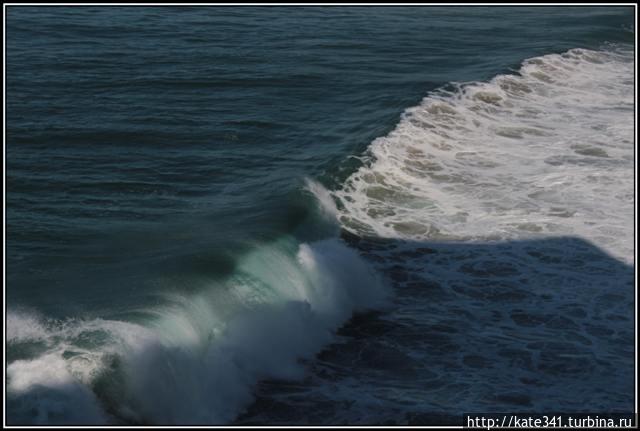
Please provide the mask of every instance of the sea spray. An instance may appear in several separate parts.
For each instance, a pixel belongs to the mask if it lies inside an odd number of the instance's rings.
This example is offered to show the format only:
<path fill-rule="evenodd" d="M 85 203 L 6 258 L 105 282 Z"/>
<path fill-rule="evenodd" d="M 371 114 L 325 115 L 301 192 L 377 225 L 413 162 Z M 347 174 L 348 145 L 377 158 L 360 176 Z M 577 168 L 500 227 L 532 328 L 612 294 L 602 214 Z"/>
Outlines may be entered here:
<path fill-rule="evenodd" d="M 276 243 L 259 247 L 241 260 L 234 275 L 224 282 L 224 286 L 212 286 L 211 292 L 225 290 L 226 300 L 218 303 L 206 292 L 181 300 L 165 310 L 154 310 L 153 319 L 140 324 L 102 320 L 77 321 L 63 329 L 52 328 L 47 335 L 35 330 L 36 338 L 46 340 L 49 346 L 43 355 L 35 359 L 14 361 L 8 369 L 9 399 L 21 414 L 13 420 L 32 423 L 84 423 L 97 421 L 172 424 L 222 424 L 231 420 L 252 401 L 252 387 L 260 380 L 270 378 L 293 379 L 305 375 L 299 359 L 309 359 L 331 340 L 333 332 L 356 311 L 382 306 L 389 293 L 386 285 L 358 254 L 335 238 L 299 245 L 290 237 Z M 76 416 L 75 409 L 79 402 L 90 406 L 82 410 L 89 416 Z M 74 367 L 80 356 L 86 370 L 79 374 Z M 99 338 L 92 346 L 82 347 L 86 338 Z M 56 374 L 44 372 L 50 364 L 55 364 Z M 44 393 L 55 402 L 41 403 Z M 27 415 L 38 405 L 36 417 Z"/>
<path fill-rule="evenodd" d="M 338 217 L 345 228 L 361 233 L 424 242 L 436 239 L 505 238 L 573 234 L 589 238 L 628 261 L 631 236 L 625 234 L 631 215 L 632 190 L 630 186 L 633 105 L 631 72 L 633 58 L 625 51 L 603 52 L 580 49 L 526 60 L 518 75 L 500 75 L 489 82 L 454 85 L 455 91 L 442 90 L 429 95 L 419 106 L 409 109 L 392 133 L 373 142 L 369 150 L 374 160 L 352 175 L 332 196 L 339 200 L 338 207 L 323 186 L 309 181 L 306 188 L 321 202 L 318 212 L 327 223 Z M 332 333 L 356 311 L 379 307 L 390 293 L 377 274 L 353 251 L 336 238 L 302 243 L 289 236 L 258 246 L 234 262 L 233 273 L 209 281 L 209 286 L 187 295 L 167 288 L 155 293 L 163 306 L 150 305 L 140 311 L 141 317 L 127 321 L 100 319 L 49 320 L 29 313 L 8 311 L 8 423 L 65 424 L 120 423 L 161 424 L 222 424 L 231 421 L 252 402 L 254 385 L 263 378 L 300 378 L 306 372 L 299 359 L 309 359 L 332 340 Z M 447 277 L 462 277 L 457 294 L 476 294 L 463 277 L 482 274 L 482 260 L 458 269 L 458 259 L 433 261 L 407 244 L 406 256 L 414 256 L 415 274 L 439 281 L 424 285 L 439 289 Z M 423 320 L 449 315 L 451 309 L 427 316 L 422 303 L 415 303 Z M 474 315 L 473 304 L 466 304 L 465 313 L 481 322 L 487 303 Z M 503 327 L 523 331 L 505 317 Z M 494 260 L 504 262 L 505 252 Z"/>

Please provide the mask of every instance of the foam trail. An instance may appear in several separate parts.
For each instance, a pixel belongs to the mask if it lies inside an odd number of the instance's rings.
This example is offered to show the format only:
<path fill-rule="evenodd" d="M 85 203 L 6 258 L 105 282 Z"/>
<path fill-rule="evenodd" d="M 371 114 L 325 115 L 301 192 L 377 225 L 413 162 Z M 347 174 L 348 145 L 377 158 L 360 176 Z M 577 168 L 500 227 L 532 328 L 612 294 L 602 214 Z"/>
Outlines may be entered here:
<path fill-rule="evenodd" d="M 152 311 L 155 317 L 143 325 L 131 323 L 96 319 L 87 321 L 43 322 L 34 317 L 10 312 L 12 348 L 19 350 L 41 342 L 42 353 L 33 359 L 19 359 L 10 363 L 7 372 L 11 423 L 106 423 L 221 424 L 230 421 L 251 402 L 253 385 L 262 378 L 300 378 L 305 371 L 299 359 L 309 359 L 331 340 L 333 332 L 355 311 L 380 306 L 388 295 L 386 286 L 356 252 L 334 239 L 299 245 L 294 240 L 285 239 L 276 244 L 260 247 L 242 259 L 235 274 L 221 286 L 217 285 L 200 294 L 189 297 L 172 296 L 172 305 Z"/>
<path fill-rule="evenodd" d="M 590 240 L 629 263 L 633 258 L 633 157 L 633 52 L 620 49 L 600 51 L 578 49 L 526 60 L 518 75 L 500 75 L 488 82 L 458 85 L 456 91 L 441 91 L 426 97 L 419 106 L 407 110 L 394 131 L 370 144 L 370 160 L 333 193 L 337 206 L 323 187 L 309 181 L 306 188 L 317 197 L 328 220 L 338 217 L 344 228 L 365 234 L 421 240 L 442 239 L 505 239 L 552 235 L 576 235 Z M 193 295 L 164 294 L 166 307 L 144 309 L 146 318 L 137 323 L 97 319 L 52 321 L 24 312 L 8 312 L 7 422 L 11 423 L 62 424 L 72 423 L 223 424 L 233 420 L 252 401 L 252 389 L 258 380 L 270 378 L 298 378 L 305 372 L 300 360 L 310 358 L 332 339 L 333 332 L 355 311 L 382 306 L 389 293 L 383 282 L 360 256 L 335 238 L 303 245 L 287 237 L 276 243 L 259 247 L 240 260 L 233 275 Z"/>
<path fill-rule="evenodd" d="M 633 218 L 634 74 L 633 51 L 626 48 L 610 47 L 601 51 L 574 49 L 562 54 L 552 54 L 525 60 L 518 74 L 497 76 L 490 81 L 458 84 L 453 92 L 442 90 L 428 96 L 418 106 L 408 109 L 395 129 L 388 135 L 375 140 L 368 149 L 369 162 L 348 178 L 341 188 L 333 193 L 339 203 L 340 219 L 345 228 L 362 234 L 422 240 L 499 240 L 564 235 L 578 236 L 594 242 L 615 256 L 633 262 Z"/>

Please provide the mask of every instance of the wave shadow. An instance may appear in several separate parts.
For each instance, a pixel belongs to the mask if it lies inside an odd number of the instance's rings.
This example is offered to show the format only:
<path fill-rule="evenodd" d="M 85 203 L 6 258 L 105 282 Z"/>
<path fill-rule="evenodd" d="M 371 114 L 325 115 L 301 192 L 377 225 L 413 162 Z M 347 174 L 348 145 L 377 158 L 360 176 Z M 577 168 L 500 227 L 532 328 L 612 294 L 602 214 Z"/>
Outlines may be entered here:
<path fill-rule="evenodd" d="M 395 298 L 388 310 L 356 315 L 338 331 L 340 340 L 320 353 L 302 382 L 268 381 L 259 385 L 255 402 L 236 424 L 333 424 L 463 425 L 463 413 L 494 412 L 632 412 L 634 399 L 634 267 L 611 256 L 590 242 L 574 237 L 565 237 L 484 243 L 428 242 L 360 237 L 343 230 L 342 239 L 368 258 L 384 273 L 395 288 Z"/>

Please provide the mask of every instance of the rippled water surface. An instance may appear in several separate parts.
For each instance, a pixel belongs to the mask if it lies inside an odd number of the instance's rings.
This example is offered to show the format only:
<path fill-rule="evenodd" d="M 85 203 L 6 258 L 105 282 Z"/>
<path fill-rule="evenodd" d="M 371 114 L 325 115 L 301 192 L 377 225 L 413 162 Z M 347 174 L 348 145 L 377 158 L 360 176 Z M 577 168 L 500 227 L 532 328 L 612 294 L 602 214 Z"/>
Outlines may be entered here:
<path fill-rule="evenodd" d="M 633 408 L 634 192 L 634 12 L 632 8 L 538 7 L 12 7 L 7 8 L 6 87 L 6 171 L 7 422 L 25 424 L 410 424 L 457 423 L 464 411 L 629 411 Z"/>

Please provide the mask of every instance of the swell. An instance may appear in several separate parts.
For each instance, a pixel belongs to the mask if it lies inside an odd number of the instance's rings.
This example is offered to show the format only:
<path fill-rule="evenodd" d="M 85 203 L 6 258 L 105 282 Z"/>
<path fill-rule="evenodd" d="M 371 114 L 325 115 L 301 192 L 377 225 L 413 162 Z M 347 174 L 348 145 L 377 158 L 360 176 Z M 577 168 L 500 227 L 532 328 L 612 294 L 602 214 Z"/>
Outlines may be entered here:
<path fill-rule="evenodd" d="M 487 83 L 454 84 L 454 89 L 429 94 L 418 107 L 408 109 L 392 133 L 373 142 L 368 149 L 370 161 L 355 172 L 333 193 L 312 182 L 306 185 L 320 203 L 321 217 L 339 220 L 343 228 L 359 235 L 424 240 L 506 239 L 559 234 L 576 234 L 589 238 L 610 251 L 629 260 L 630 175 L 634 163 L 629 157 L 633 130 L 627 126 L 633 113 L 632 62 L 629 51 L 619 48 L 602 51 L 576 50 L 526 60 L 518 74 L 498 76 Z M 26 311 L 9 310 L 7 329 L 9 363 L 7 369 L 8 423 L 136 424 L 223 424 L 232 420 L 252 402 L 255 383 L 264 379 L 301 377 L 305 362 L 332 340 L 332 335 L 355 311 L 380 307 L 389 295 L 387 286 L 365 260 L 334 236 L 326 240 L 303 243 L 290 236 L 255 248 L 239 260 L 235 271 L 223 280 L 203 280 L 211 285 L 198 294 L 163 294 L 162 307 L 144 307 L 132 321 L 96 319 L 49 320 Z"/>

